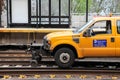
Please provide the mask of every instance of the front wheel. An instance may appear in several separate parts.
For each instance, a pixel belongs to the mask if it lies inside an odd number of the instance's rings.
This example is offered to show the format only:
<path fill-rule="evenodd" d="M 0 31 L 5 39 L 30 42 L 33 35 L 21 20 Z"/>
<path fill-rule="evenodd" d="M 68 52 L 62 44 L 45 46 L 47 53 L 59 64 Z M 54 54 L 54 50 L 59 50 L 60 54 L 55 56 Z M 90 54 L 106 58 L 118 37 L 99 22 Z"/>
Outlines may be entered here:
<path fill-rule="evenodd" d="M 61 48 L 57 50 L 55 54 L 55 60 L 57 65 L 61 68 L 69 68 L 73 65 L 75 60 L 75 56 L 72 50 L 68 48 Z"/>

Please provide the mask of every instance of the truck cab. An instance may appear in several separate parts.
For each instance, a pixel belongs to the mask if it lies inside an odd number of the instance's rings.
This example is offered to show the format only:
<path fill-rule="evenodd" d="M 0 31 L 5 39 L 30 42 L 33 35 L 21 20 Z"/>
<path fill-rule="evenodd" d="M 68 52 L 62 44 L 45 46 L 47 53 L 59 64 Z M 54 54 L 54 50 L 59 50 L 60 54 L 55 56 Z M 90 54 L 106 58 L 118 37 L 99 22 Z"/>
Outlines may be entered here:
<path fill-rule="evenodd" d="M 101 57 L 109 58 L 112 57 L 120 57 L 120 22 L 120 17 L 96 17 L 92 20 L 91 20 L 87 23 L 81 27 L 78 28 L 74 30 L 70 31 L 59 32 L 51 33 L 45 36 L 43 40 L 43 49 L 47 51 L 53 56 L 54 56 L 55 60 L 55 61 L 59 67 L 63 68 L 67 68 L 73 65 L 76 58 L 78 59 L 91 58 L 95 58 L 95 57 L 99 59 Z"/>

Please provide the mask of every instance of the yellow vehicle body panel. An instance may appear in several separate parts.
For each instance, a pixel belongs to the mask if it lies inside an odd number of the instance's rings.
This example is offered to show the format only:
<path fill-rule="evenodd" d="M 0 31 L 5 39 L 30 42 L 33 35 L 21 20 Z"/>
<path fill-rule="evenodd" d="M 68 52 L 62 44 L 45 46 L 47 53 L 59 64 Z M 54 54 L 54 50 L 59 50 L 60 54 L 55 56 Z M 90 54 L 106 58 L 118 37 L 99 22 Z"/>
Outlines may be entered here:
<path fill-rule="evenodd" d="M 81 48 L 79 48 L 78 44 L 74 43 L 73 41 L 69 41 L 69 42 L 66 40 L 62 41 L 58 41 L 54 43 L 51 47 L 51 50 L 55 50 L 53 49 L 59 45 L 65 44 L 73 46 L 76 50 L 78 54 L 76 55 L 80 58 L 84 57 L 83 56 L 82 52 L 80 51 L 82 51 Z"/>
<path fill-rule="evenodd" d="M 104 39 L 108 40 L 107 41 L 107 45 L 109 46 L 105 47 L 98 47 L 94 48 L 93 45 L 93 40 L 99 40 L 97 39 L 102 40 L 103 38 L 104 37 L 102 37 L 98 35 L 98 36 L 93 37 L 89 38 L 83 38 L 85 37 L 81 38 L 81 44 L 78 46 L 84 49 L 83 50 L 84 56 L 88 57 L 92 56 L 93 58 L 94 56 L 98 57 L 102 56 L 100 57 L 104 56 L 108 56 L 107 57 L 111 56 L 115 56 L 116 55 L 112 53 L 115 53 L 115 47 L 114 49 L 115 45 L 114 43 L 111 43 L 110 38 L 112 36 L 108 36 L 102 35 L 105 36 Z"/>
<path fill-rule="evenodd" d="M 50 48 L 51 51 L 53 51 L 57 46 L 66 44 L 69 45 L 73 46 L 76 50 L 78 54 L 77 53 L 78 57 L 83 57 L 83 56 L 78 44 L 73 41 L 73 36 L 78 36 L 80 35 L 75 35 L 71 32 L 73 31 L 64 31 L 62 32 L 56 32 L 49 34 L 46 36 L 49 41 L 51 39 L 51 44 L 52 44 Z M 53 37 L 54 37 L 56 38 L 51 38 Z"/>
<path fill-rule="evenodd" d="M 115 18 L 115 26 L 116 26 L 115 30 L 116 38 L 115 36 L 116 44 L 116 56 L 119 57 L 120 57 L 120 35 L 117 30 L 117 21 L 120 20 L 120 18 Z"/>

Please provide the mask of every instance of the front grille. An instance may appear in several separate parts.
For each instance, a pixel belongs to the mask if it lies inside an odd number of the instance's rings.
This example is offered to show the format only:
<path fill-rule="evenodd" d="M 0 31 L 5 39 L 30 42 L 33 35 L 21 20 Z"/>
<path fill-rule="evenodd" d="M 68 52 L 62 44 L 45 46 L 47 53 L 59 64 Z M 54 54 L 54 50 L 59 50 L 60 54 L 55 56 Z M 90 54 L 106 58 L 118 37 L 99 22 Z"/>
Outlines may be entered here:
<path fill-rule="evenodd" d="M 46 45 L 46 41 L 47 43 L 46 35 L 43 39 L 43 45 Z"/>
<path fill-rule="evenodd" d="M 43 39 L 43 45 L 44 45 L 48 44 L 46 43 L 46 39 Z"/>

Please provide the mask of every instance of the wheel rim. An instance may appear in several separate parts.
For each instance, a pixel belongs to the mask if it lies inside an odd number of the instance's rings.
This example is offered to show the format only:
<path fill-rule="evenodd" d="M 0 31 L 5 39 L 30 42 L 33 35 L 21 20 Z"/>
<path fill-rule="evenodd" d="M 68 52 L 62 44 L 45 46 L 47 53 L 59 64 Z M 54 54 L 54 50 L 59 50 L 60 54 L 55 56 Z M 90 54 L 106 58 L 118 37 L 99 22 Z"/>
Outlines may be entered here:
<path fill-rule="evenodd" d="M 60 57 L 60 61 L 63 63 L 68 63 L 70 61 L 70 57 L 69 53 L 61 53 Z"/>

